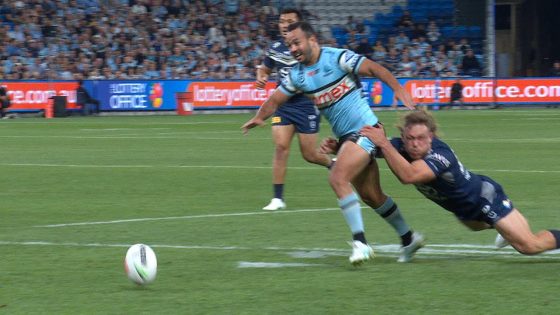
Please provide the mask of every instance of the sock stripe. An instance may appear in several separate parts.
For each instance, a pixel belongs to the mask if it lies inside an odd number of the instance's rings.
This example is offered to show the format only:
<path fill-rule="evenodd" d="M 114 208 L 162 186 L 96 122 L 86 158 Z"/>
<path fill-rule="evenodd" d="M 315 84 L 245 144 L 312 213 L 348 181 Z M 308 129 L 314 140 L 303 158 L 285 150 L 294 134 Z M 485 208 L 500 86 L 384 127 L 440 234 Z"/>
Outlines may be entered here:
<path fill-rule="evenodd" d="M 558 230 L 549 229 L 551 230 L 547 230 L 552 233 L 556 241 L 556 249 L 560 248 L 560 231 Z"/>
<path fill-rule="evenodd" d="M 392 207 L 390 208 L 389 209 L 389 210 L 382 214 L 380 215 L 384 218 L 386 218 L 392 215 L 397 209 L 397 205 L 393 203 Z"/>

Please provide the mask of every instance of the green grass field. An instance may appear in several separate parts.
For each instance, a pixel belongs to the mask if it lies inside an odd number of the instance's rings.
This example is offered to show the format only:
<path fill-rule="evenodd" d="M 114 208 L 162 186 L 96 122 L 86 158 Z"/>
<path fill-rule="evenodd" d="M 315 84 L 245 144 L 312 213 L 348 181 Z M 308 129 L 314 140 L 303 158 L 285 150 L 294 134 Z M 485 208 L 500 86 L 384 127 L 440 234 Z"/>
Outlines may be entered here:
<path fill-rule="evenodd" d="M 214 115 L 135 117 L 82 117 L 46 120 L 34 118 L 0 121 L 0 177 L 2 182 L 0 216 L 0 314 L 555 314 L 560 308 L 558 295 L 560 252 L 526 258 L 509 248 L 497 251 L 493 248 L 494 231 L 471 232 L 456 222 L 452 215 L 423 198 L 412 186 L 402 186 L 381 160 L 380 164 L 384 188 L 399 204 L 410 225 L 427 236 L 429 245 L 420 251 L 412 264 L 397 264 L 398 238 L 395 232 L 371 210 L 363 208 L 367 236 L 376 251 L 376 259 L 357 269 L 348 264 L 350 234 L 327 182 L 327 170 L 304 162 L 294 141 L 286 187 L 287 210 L 272 213 L 260 210 L 271 198 L 271 162 L 273 150 L 269 127 L 257 128 L 244 138 L 239 128 L 250 115 Z M 490 176 L 501 183 L 516 206 L 527 216 L 534 230 L 560 227 L 558 208 L 560 180 L 560 109 L 507 110 L 435 111 L 444 138 L 470 170 Z M 127 280 L 123 270 L 123 259 L 128 246 L 137 242 L 151 245 L 159 258 L 158 278 L 150 286 L 140 287 Z M 399 113 L 387 111 L 377 113 L 392 135 L 397 134 L 392 127 Z M 328 126 L 323 122 L 322 135 L 329 135 Z"/>

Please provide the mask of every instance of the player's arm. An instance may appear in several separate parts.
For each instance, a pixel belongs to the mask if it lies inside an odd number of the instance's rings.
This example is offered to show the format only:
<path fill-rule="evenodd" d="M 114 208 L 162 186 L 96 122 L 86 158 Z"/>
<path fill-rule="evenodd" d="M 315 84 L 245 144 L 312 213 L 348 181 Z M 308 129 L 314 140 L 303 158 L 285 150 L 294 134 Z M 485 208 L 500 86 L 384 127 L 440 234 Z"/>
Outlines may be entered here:
<path fill-rule="evenodd" d="M 268 79 L 272 72 L 272 69 L 263 64 L 257 67 L 256 74 L 256 78 L 255 87 L 258 89 L 264 89 L 266 84 L 268 81 Z"/>
<path fill-rule="evenodd" d="M 400 100 L 403 104 L 405 106 L 410 109 L 414 109 L 415 105 L 413 100 L 411 96 L 397 80 L 393 74 L 386 68 L 375 62 L 369 59 L 364 58 L 364 61 L 360 65 L 358 69 L 358 74 L 362 76 L 372 77 L 376 77 L 386 84 L 394 91 L 396 98 Z"/>
<path fill-rule="evenodd" d="M 387 138 L 383 129 L 379 127 L 366 126 L 360 130 L 361 134 L 369 138 L 382 152 L 383 156 L 391 170 L 402 184 L 418 184 L 430 182 L 436 178 L 436 175 L 424 160 L 416 160 L 412 162 L 408 162 L 395 148 Z"/>
<path fill-rule="evenodd" d="M 247 134 L 249 130 L 255 127 L 264 125 L 264 121 L 270 117 L 276 110 L 276 109 L 287 101 L 288 101 L 291 96 L 286 94 L 282 92 L 280 88 L 277 88 L 269 98 L 263 103 L 254 117 L 243 125 L 241 128 L 244 134 Z"/>

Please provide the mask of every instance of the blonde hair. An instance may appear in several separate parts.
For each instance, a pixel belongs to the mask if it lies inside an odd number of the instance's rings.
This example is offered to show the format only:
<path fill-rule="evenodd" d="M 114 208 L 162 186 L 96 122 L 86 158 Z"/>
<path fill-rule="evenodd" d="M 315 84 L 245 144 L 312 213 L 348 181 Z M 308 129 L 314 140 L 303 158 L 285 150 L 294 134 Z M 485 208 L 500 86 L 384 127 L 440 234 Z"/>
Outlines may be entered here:
<path fill-rule="evenodd" d="M 419 109 L 408 113 L 400 118 L 400 123 L 396 126 L 402 134 L 404 129 L 413 125 L 417 125 L 418 124 L 427 126 L 430 131 L 437 137 L 438 127 L 435 119 L 430 113 L 423 109 Z"/>

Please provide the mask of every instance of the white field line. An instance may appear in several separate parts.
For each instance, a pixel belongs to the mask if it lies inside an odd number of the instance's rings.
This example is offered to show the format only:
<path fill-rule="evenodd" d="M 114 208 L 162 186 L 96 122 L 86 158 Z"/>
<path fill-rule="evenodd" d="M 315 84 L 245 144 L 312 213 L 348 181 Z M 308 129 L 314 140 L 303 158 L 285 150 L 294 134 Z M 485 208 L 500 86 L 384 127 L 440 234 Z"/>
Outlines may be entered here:
<path fill-rule="evenodd" d="M 99 136 L 83 135 L 84 136 L 74 135 L 71 136 L 67 135 L 0 135 L 0 138 L 44 139 L 42 138 L 51 139 L 113 139 L 117 140 L 122 139 L 136 139 L 140 140 L 149 139 L 173 139 L 196 140 L 237 140 L 242 141 L 267 140 L 271 140 L 271 137 L 244 136 L 236 130 L 228 132 L 235 136 L 229 137 L 192 136 L 187 133 L 172 133 L 140 134 L 136 133 L 128 134 L 103 135 Z M 497 143 L 524 143 L 528 142 L 533 143 L 547 143 L 560 141 L 560 138 L 513 138 L 497 139 L 493 138 L 483 139 L 461 138 L 446 138 L 445 141 L 468 142 Z"/>
<path fill-rule="evenodd" d="M 71 120 L 51 120 L 45 120 L 23 121 L 19 120 L 15 121 L 11 121 L 9 120 L 2 123 L 2 125 L 9 124 L 34 124 L 32 125 L 41 124 L 47 124 L 51 125 L 53 124 L 76 125 L 82 125 L 93 124 L 97 125 L 104 124 L 108 124 L 113 125 L 115 121 L 109 120 L 100 120 L 96 119 L 90 120 L 85 119 Z M 244 121 L 231 120 L 217 121 L 195 122 L 187 122 L 189 121 L 179 122 L 147 121 L 142 121 L 137 120 L 125 122 L 121 121 L 120 120 L 119 125 L 147 126 L 156 125 L 194 125 L 217 124 L 229 124 L 242 125 Z"/>
<path fill-rule="evenodd" d="M 21 167 L 58 167 L 62 168 L 66 167 L 71 168 L 182 168 L 187 169 L 192 168 L 211 169 L 215 168 L 226 169 L 264 169 L 268 170 L 272 169 L 272 166 L 254 166 L 232 165 L 140 165 L 127 164 L 115 165 L 102 165 L 80 164 L 65 164 L 43 163 L 0 163 L 0 166 Z M 545 174 L 550 173 L 560 173 L 560 170 L 523 170 L 501 169 L 471 169 L 471 171 L 479 173 L 490 172 L 524 173 L 541 173 Z M 306 166 L 302 167 L 294 166 L 290 166 L 291 169 L 306 170 L 317 170 L 324 171 L 324 168 L 315 166 Z M 379 168 L 383 171 L 389 171 L 389 168 Z"/>
<path fill-rule="evenodd" d="M 487 256 L 524 258 L 533 259 L 560 259 L 560 250 L 551 251 L 543 253 L 537 256 L 526 256 L 518 253 L 509 247 L 498 250 L 493 246 L 489 245 L 465 244 L 436 244 L 432 245 L 428 245 L 418 251 L 416 256 L 425 258 L 443 256 L 449 257 L 466 256 Z M 326 256 L 347 256 L 351 249 L 348 248 L 304 248 L 266 247 L 228 246 L 183 245 L 157 244 L 150 244 L 151 248 L 162 249 L 201 250 L 252 251 L 250 250 L 283 252 L 292 257 L 307 258 L 322 258 Z M 0 241 L 0 246 L 47 246 L 70 247 L 88 247 L 111 248 L 129 248 L 132 244 L 87 243 L 67 242 L 27 241 Z M 396 244 L 374 244 L 372 246 L 377 256 L 394 257 L 399 253 L 400 246 Z M 293 251 L 323 253 L 324 255 L 295 256 Z"/>
<path fill-rule="evenodd" d="M 124 223 L 137 222 L 151 221 L 174 220 L 183 220 L 203 218 L 229 217 L 240 216 L 268 215 L 279 214 L 286 214 L 308 212 L 334 211 L 336 210 L 340 211 L 340 208 L 321 208 L 317 209 L 305 209 L 293 210 L 271 211 L 246 212 L 215 214 L 192 215 L 186 216 L 157 217 L 128 219 L 104 221 L 84 222 L 67 223 L 33 226 L 40 228 L 53 228 L 73 226 L 95 225 Z"/>
<path fill-rule="evenodd" d="M 269 262 L 253 262 L 241 261 L 239 262 L 238 263 L 238 268 L 274 268 L 297 267 L 302 267 L 323 266 L 327 266 L 323 264 L 296 263 L 291 263 Z"/>

